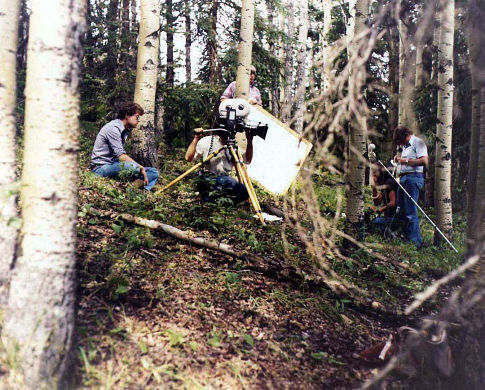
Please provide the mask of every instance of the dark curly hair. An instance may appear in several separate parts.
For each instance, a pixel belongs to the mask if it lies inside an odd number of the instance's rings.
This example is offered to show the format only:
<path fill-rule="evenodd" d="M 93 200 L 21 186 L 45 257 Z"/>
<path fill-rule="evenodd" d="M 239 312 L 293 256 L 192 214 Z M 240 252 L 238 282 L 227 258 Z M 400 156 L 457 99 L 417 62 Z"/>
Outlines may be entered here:
<path fill-rule="evenodd" d="M 119 104 L 117 108 L 117 119 L 123 119 L 128 116 L 132 116 L 138 113 L 139 115 L 143 115 L 144 111 L 142 107 L 138 104 L 134 102 L 124 102 Z"/>
<path fill-rule="evenodd" d="M 406 140 L 407 136 L 414 134 L 413 133 L 410 129 L 405 126 L 397 126 L 394 130 L 394 142 L 399 145 L 400 144 L 404 144 L 405 140 Z"/>

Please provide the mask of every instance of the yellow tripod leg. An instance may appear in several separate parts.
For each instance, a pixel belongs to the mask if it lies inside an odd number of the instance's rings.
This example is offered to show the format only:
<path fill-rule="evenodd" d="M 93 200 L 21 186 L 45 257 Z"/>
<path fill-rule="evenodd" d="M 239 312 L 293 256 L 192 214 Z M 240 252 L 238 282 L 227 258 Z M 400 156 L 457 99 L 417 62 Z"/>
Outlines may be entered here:
<path fill-rule="evenodd" d="M 172 181 L 167 185 L 158 191 L 157 190 L 157 194 L 164 192 L 166 190 L 199 168 L 218 154 L 225 148 L 223 147 L 218 150 L 214 152 L 207 156 L 207 158 L 192 167 Z"/>
<path fill-rule="evenodd" d="M 241 165 L 242 171 L 247 180 L 248 186 L 248 192 L 251 192 L 255 202 L 257 208 L 260 212 L 260 215 L 261 213 L 261 207 L 251 180 L 248 174 L 247 169 L 244 163 L 241 163 Z M 238 150 L 238 156 L 241 162 L 243 160 L 240 152 Z M 265 219 L 263 218 L 261 214 L 261 218 Z"/>
<path fill-rule="evenodd" d="M 255 211 L 260 221 L 264 225 L 266 225 L 260 208 L 259 203 L 253 189 L 252 190 L 252 185 L 249 178 L 245 173 L 243 166 L 234 149 L 232 146 L 229 146 L 229 149 L 233 158 L 235 167 L 236 167 L 236 171 L 241 181 L 242 178 L 242 183 L 245 187 L 248 193 L 250 200 Z"/>

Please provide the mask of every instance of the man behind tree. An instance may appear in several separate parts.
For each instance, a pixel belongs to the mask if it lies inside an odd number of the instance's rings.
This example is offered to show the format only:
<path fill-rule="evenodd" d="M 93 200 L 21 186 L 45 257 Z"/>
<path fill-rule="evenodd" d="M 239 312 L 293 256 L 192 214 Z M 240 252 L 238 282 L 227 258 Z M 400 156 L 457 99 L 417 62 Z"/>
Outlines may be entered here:
<path fill-rule="evenodd" d="M 414 200 L 418 202 L 420 190 L 424 187 L 424 168 L 428 163 L 428 157 L 427 148 L 425 142 L 416 136 L 405 126 L 399 126 L 395 128 L 394 137 L 396 145 L 401 145 L 403 149 L 401 156 L 395 156 L 394 161 L 401 165 L 400 183 L 403 187 Z M 398 206 L 406 224 L 405 231 L 406 238 L 412 242 L 417 248 L 421 248 L 423 241 L 421 235 L 416 205 L 412 201 L 402 190 L 398 190 Z"/>
<path fill-rule="evenodd" d="M 254 85 L 255 80 L 256 76 L 256 68 L 251 65 L 250 70 L 250 81 L 249 96 L 248 103 L 253 104 L 262 105 L 261 96 L 259 89 Z M 236 84 L 236 80 L 230 83 L 221 96 L 221 101 L 226 99 L 230 99 L 235 98 Z"/>
<path fill-rule="evenodd" d="M 144 167 L 139 164 L 128 155 L 124 148 L 125 143 L 131 132 L 138 124 L 140 116 L 144 114 L 143 108 L 135 102 L 125 102 L 120 105 L 118 110 L 117 119 L 111 121 L 102 127 L 97 136 L 94 145 L 92 153 L 90 166 L 93 172 L 98 175 L 104 177 L 118 177 L 125 174 L 134 179 L 133 185 L 138 188 L 143 186 L 147 190 L 151 190 L 157 182 L 158 176 L 158 169 L 151 167 Z"/>

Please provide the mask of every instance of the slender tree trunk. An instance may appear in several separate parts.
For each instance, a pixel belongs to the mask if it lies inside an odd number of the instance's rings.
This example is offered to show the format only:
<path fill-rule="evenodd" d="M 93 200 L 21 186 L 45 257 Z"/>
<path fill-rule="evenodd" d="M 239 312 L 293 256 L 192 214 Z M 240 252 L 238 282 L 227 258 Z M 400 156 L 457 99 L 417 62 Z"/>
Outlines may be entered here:
<path fill-rule="evenodd" d="M 13 270 L 2 339 L 7 348 L 17 348 L 22 370 L 18 373 L 25 381 L 25 388 L 38 389 L 68 387 L 63 383 L 68 377 L 74 326 L 76 230 L 79 134 L 79 98 L 78 89 L 82 52 L 81 39 L 84 33 L 85 2 L 62 0 L 31 0 L 32 12 L 29 37 L 26 90 L 25 139 L 21 194 L 23 223 L 21 249 Z"/>
<path fill-rule="evenodd" d="M 119 102 L 119 97 L 114 95 L 113 93 L 116 89 L 116 75 L 118 68 L 118 45 L 119 23 L 118 15 L 119 11 L 119 0 L 110 0 L 106 16 L 107 24 L 107 34 L 106 57 L 104 60 L 104 72 L 107 76 L 105 81 L 106 85 L 106 91 L 110 94 L 109 103 L 108 101 L 109 106 L 113 106 Z"/>
<path fill-rule="evenodd" d="M 278 116 L 278 74 L 273 73 L 271 77 L 271 88 L 269 91 L 269 106 L 274 116 Z M 266 3 L 267 9 L 267 15 L 268 25 L 270 29 L 274 31 L 276 30 L 275 19 L 275 5 L 273 1 L 268 0 Z M 276 47 L 275 40 L 268 36 L 268 49 L 269 53 L 276 53 Z"/>
<path fill-rule="evenodd" d="M 249 99 L 250 68 L 252 60 L 252 47 L 254 23 L 254 4 L 253 0 L 242 0 L 242 11 L 241 22 L 240 39 L 238 49 L 238 66 L 237 71 L 235 96 Z"/>
<path fill-rule="evenodd" d="M 190 0 L 184 0 L 185 27 L 185 67 L 186 81 L 187 83 L 191 82 L 192 65 L 191 60 L 192 33 L 191 32 L 191 16 L 190 12 L 191 12 Z"/>
<path fill-rule="evenodd" d="M 286 123 L 290 122 L 293 102 L 293 89 L 294 43 L 295 30 L 294 19 L 294 0 L 287 0 L 286 4 L 287 12 L 287 22 L 286 26 L 287 40 L 285 44 L 284 82 L 284 101 L 281 114 L 281 120 Z"/>
<path fill-rule="evenodd" d="M 347 220 L 353 224 L 357 224 L 363 221 L 364 203 L 365 161 L 363 157 L 366 150 L 366 144 L 367 130 L 365 120 L 357 122 L 358 118 L 354 118 L 356 123 L 350 125 L 349 149 L 350 155 L 348 173 L 347 202 Z M 369 0 L 357 0 L 355 4 L 355 12 L 354 37 L 361 33 L 366 27 L 366 22 L 369 10 Z M 349 81 L 349 94 L 353 95 L 353 99 L 361 95 L 360 91 L 355 90 L 357 87 L 353 81 L 357 74 L 350 74 Z M 358 47 L 353 40 L 350 46 L 350 59 L 354 56 Z M 356 73 L 361 70 L 356 69 L 352 69 L 350 73 Z"/>
<path fill-rule="evenodd" d="M 136 36 L 139 30 L 139 24 L 137 20 L 137 0 L 130 0 L 131 2 L 130 4 L 131 8 L 130 12 L 131 16 L 130 27 L 130 33 Z M 131 68 L 136 68 L 136 58 L 137 44 L 135 39 L 130 39 L 130 60 Z"/>
<path fill-rule="evenodd" d="M 166 77 L 166 83 L 169 88 L 173 88 L 174 84 L 174 28 L 174 20 L 173 11 L 172 0 L 165 0 L 166 14 L 166 29 L 167 49 L 166 56 L 167 60 Z"/>
<path fill-rule="evenodd" d="M 485 232 L 485 223 L 484 219 L 485 207 L 485 77 L 482 67 L 480 98 L 480 136 L 478 156 L 478 166 L 476 190 L 476 194 L 475 198 L 480 204 L 476 218 L 474 222 L 474 228 L 478 229 L 478 232 Z M 485 66 L 485 62 L 482 62 L 482 66 Z"/>
<path fill-rule="evenodd" d="M 398 21 L 399 28 L 399 110 L 398 125 L 405 126 L 413 130 L 415 129 L 415 117 L 412 108 L 412 95 L 415 77 L 413 74 L 413 69 L 410 65 L 411 61 L 410 50 L 410 40 L 408 35 L 409 33 L 408 29 L 402 20 Z"/>
<path fill-rule="evenodd" d="M 468 35 L 472 92 L 471 90 L 472 109 L 470 143 L 469 168 L 467 182 L 467 240 L 471 249 L 477 236 L 477 222 L 479 214 L 476 209 L 476 200 L 478 173 L 480 170 L 480 176 L 484 176 L 483 169 L 483 165 L 479 167 L 479 148 L 481 136 L 480 132 L 481 112 L 481 98 L 480 94 L 483 81 L 478 74 L 484 70 L 480 69 L 480 64 L 485 65 L 485 55 L 481 46 L 483 39 L 480 38 L 481 32 L 479 25 L 484 22 L 478 16 L 478 12 L 476 12 L 476 4 L 470 4 Z M 480 152 L 485 154 L 485 149 Z"/>
<path fill-rule="evenodd" d="M 218 17 L 219 3 L 217 0 L 213 0 L 210 11 L 210 26 L 208 34 L 207 47 L 207 51 L 209 58 L 209 83 L 214 84 L 219 80 L 218 70 L 217 47 L 217 25 Z"/>
<path fill-rule="evenodd" d="M 308 16 L 308 0 L 300 0 L 300 21 L 298 41 L 297 69 L 296 76 L 295 107 L 295 113 L 296 117 L 294 129 L 300 134 L 303 132 L 305 107 L 304 100 L 305 102 L 306 80 L 306 61 L 307 49 L 308 27 L 309 23 Z"/>
<path fill-rule="evenodd" d="M 452 221 L 451 176 L 451 156 L 452 134 L 453 94 L 453 55 L 454 33 L 454 0 L 441 0 L 439 63 L 438 84 L 439 88 L 438 93 L 438 111 L 437 109 L 438 122 L 436 132 L 435 179 L 435 205 L 437 220 L 437 226 L 444 232 L 451 235 L 453 226 Z M 435 242 L 439 242 L 439 235 L 435 233 Z"/>
<path fill-rule="evenodd" d="M 2 62 L 0 69 L 0 115 L 0 123 L 2 123 L 2 131 L 0 131 L 0 254 L 0 311 L 6 302 L 8 283 L 11 267 L 14 261 L 17 243 L 18 230 L 14 222 L 17 217 L 17 195 L 8 195 L 16 180 L 16 59 L 16 55 L 20 9 L 20 0 L 0 0 L 0 40 L 2 44 L 0 48 L 0 55 Z"/>
<path fill-rule="evenodd" d="M 397 27 L 393 27 L 390 31 L 389 36 L 390 43 L 389 60 L 389 88 L 390 92 L 389 99 L 389 130 L 385 137 L 384 153 L 387 158 L 393 158 L 394 152 L 393 130 L 398 126 L 399 110 L 399 35 Z"/>
<path fill-rule="evenodd" d="M 415 71 L 415 87 L 418 88 L 422 86 L 423 80 L 423 57 L 424 43 L 421 41 L 417 41 L 416 44 L 416 50 Z"/>
<path fill-rule="evenodd" d="M 285 43 L 282 36 L 279 41 L 279 60 L 280 64 L 279 75 L 279 109 L 278 111 L 279 117 L 284 123 L 283 112 L 285 103 L 285 99 L 286 79 L 285 81 L 286 63 Z M 280 10 L 279 19 L 279 27 L 281 32 L 285 32 L 285 17 L 284 13 Z"/>
<path fill-rule="evenodd" d="M 160 3 L 156 0 L 142 0 L 140 7 L 140 25 L 135 92 L 134 100 L 143 107 L 145 113 L 140 119 L 139 125 L 133 132 L 132 140 L 134 157 L 137 162 L 145 166 L 156 166 L 158 161 L 157 148 L 154 123 L 155 123 L 155 102 L 159 48 L 160 12 Z"/>
<path fill-rule="evenodd" d="M 322 49 L 322 56 L 321 56 L 323 64 L 322 83 L 322 90 L 327 91 L 330 84 L 330 80 L 332 65 L 329 59 L 330 46 L 329 39 L 328 35 L 330 31 L 332 22 L 331 16 L 332 4 L 332 0 L 322 0 L 322 9 L 324 14 L 323 19 L 323 29 L 321 35 Z"/>

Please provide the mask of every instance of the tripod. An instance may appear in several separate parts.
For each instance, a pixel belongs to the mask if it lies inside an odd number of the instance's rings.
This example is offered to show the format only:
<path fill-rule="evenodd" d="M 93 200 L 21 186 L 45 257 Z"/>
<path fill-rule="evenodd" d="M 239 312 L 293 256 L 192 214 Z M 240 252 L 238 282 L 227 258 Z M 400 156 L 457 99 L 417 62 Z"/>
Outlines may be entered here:
<path fill-rule="evenodd" d="M 237 176 L 240 183 L 244 185 L 248 193 L 252 205 L 261 223 L 265 225 L 264 218 L 262 214 L 260 205 L 250 178 L 244 164 L 242 156 L 238 148 L 234 134 L 224 129 L 211 129 L 210 131 L 223 131 L 229 133 L 229 137 L 225 145 L 220 148 L 216 151 L 211 153 L 202 161 L 196 164 L 181 175 L 172 181 L 167 185 L 157 192 L 161 193 L 166 190 L 193 172 L 199 169 L 206 163 L 218 155 L 223 151 L 228 150 L 230 154 L 233 166 L 235 167 Z"/>

